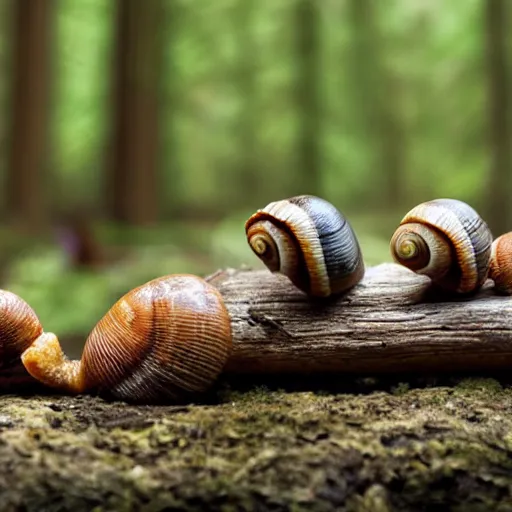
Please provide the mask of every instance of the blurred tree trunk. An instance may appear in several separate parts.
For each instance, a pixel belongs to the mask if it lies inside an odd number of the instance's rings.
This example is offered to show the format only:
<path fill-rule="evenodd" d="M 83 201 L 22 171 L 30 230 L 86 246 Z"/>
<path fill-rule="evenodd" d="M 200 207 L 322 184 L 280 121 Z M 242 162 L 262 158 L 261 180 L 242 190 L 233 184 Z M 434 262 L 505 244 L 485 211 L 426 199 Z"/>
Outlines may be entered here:
<path fill-rule="evenodd" d="M 320 55 L 320 17 L 318 3 L 314 0 L 297 0 L 296 9 L 296 24 L 298 69 L 296 86 L 297 96 L 297 105 L 299 112 L 299 121 L 297 147 L 297 173 L 294 177 L 294 190 L 299 193 L 321 194 L 321 143 L 322 139 L 321 124 L 320 80 L 321 76 Z"/>
<path fill-rule="evenodd" d="M 160 84 L 161 98 L 162 102 L 160 110 L 160 135 L 162 143 L 162 166 L 165 170 L 161 177 L 160 185 L 162 189 L 159 200 L 164 202 L 160 210 L 160 219 L 176 219 L 184 215 L 184 207 L 180 192 L 181 184 L 181 176 L 179 170 L 181 166 L 179 151 L 178 128 L 178 112 L 182 93 L 180 89 L 180 79 L 178 75 L 176 53 L 177 44 L 184 6 L 175 1 L 163 3 L 162 8 L 160 29 L 161 33 L 160 43 L 162 47 L 161 55 L 162 59 Z"/>
<path fill-rule="evenodd" d="M 362 136 L 369 137 L 375 125 L 375 106 L 376 102 L 375 85 L 375 46 L 374 41 L 375 37 L 372 20 L 373 9 L 369 0 L 350 0 L 348 5 L 349 13 L 349 22 L 351 26 L 351 53 L 350 66 L 348 70 L 351 79 L 352 95 L 355 99 L 354 108 L 360 120 L 361 126 L 358 127 Z"/>
<path fill-rule="evenodd" d="M 48 168 L 48 129 L 50 105 L 51 45 L 52 22 L 54 5 L 53 0 L 25 0 L 13 2 L 13 55 L 12 59 L 13 75 L 11 98 L 10 150 L 6 182 L 7 205 L 9 216 L 15 224 L 25 229 L 37 231 L 45 225 L 48 218 L 46 191 L 47 187 L 46 176 Z"/>
<path fill-rule="evenodd" d="M 254 24 L 253 16 L 256 5 L 255 0 L 245 0 L 239 2 L 236 10 L 234 19 L 238 45 L 239 59 L 236 65 L 236 75 L 235 80 L 239 88 L 239 94 L 242 104 L 236 128 L 236 135 L 238 139 L 238 167 L 236 171 L 240 181 L 236 191 L 238 197 L 242 201 L 246 200 L 246 195 L 239 192 L 250 190 L 254 201 L 257 202 L 260 180 L 260 174 L 257 163 L 256 141 L 257 137 L 256 84 L 257 49 L 255 43 L 253 30 Z"/>
<path fill-rule="evenodd" d="M 160 116 L 160 84 L 162 64 L 161 24 L 163 12 L 161 0 L 118 0 L 116 71 L 114 102 L 114 112 L 115 118 L 113 148 L 113 161 L 110 166 L 107 187 L 107 209 L 111 217 L 115 220 L 136 225 L 141 225 L 157 222 L 159 214 L 159 168 Z"/>
<path fill-rule="evenodd" d="M 387 69 L 384 59 L 385 51 L 385 42 L 381 36 L 378 23 L 379 5 L 372 0 L 351 0 L 349 5 L 352 25 L 352 62 L 351 67 L 353 94 L 355 99 L 353 115 L 361 120 L 358 127 L 360 139 L 367 140 L 367 146 L 373 155 L 368 159 L 372 166 L 369 174 L 375 176 L 375 182 L 380 185 L 376 187 L 373 205 L 393 208 L 400 204 L 404 195 L 405 156 L 404 151 L 404 133 L 401 104 L 401 93 L 403 86 L 391 70 Z"/>
<path fill-rule="evenodd" d="M 489 123 L 491 158 L 486 214 L 486 219 L 496 236 L 512 229 L 512 204 L 510 200 L 512 165 L 510 147 L 512 134 L 509 116 L 509 84 L 507 78 L 507 36 L 508 32 L 507 13 L 507 2 L 503 0 L 486 0 L 486 32 L 487 42 L 488 82 Z"/>

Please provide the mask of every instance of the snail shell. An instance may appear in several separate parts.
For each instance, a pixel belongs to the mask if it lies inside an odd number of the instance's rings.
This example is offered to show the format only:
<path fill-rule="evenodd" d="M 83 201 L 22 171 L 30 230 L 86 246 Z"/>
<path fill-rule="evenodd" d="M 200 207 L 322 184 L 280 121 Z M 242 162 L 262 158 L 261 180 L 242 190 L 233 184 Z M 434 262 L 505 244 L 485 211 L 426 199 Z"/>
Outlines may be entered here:
<path fill-rule="evenodd" d="M 364 276 L 364 264 L 359 243 L 353 230 L 346 218 L 328 201 L 311 195 L 302 195 L 271 203 L 251 216 L 247 221 L 245 227 L 248 242 L 253 251 L 272 272 L 279 272 L 287 276 L 297 288 L 312 296 L 325 297 L 341 293 L 355 286 Z"/>
<path fill-rule="evenodd" d="M 447 291 L 464 294 L 473 292 L 479 289 L 486 279 L 489 267 L 492 239 L 492 234 L 487 225 L 473 208 L 461 201 L 454 199 L 437 199 L 420 204 L 407 213 L 392 237 L 390 247 L 394 260 L 419 274 L 427 275 L 439 287 Z"/>
<path fill-rule="evenodd" d="M 9 389 L 24 386 L 32 386 L 38 383 L 29 374 L 21 363 L 21 354 L 37 340 L 52 335 L 51 333 L 44 333 L 43 328 L 34 310 L 22 299 L 14 293 L 4 290 L 0 290 L 0 388 Z"/>
<path fill-rule="evenodd" d="M 42 326 L 36 314 L 30 306 L 22 299 L 14 293 L 4 290 L 0 290 L 0 368 L 4 369 L 12 366 L 20 364 L 20 357 L 24 350 L 28 348 L 43 332 Z"/>
<path fill-rule="evenodd" d="M 219 291 L 201 278 L 186 274 L 177 274 L 158 278 L 132 290 L 118 300 L 93 329 L 87 339 L 80 362 L 67 360 L 55 339 L 48 343 L 36 343 L 23 354 L 23 362 L 31 374 L 48 385 L 70 392 L 96 392 L 104 396 L 129 402 L 142 403 L 169 401 L 179 401 L 209 388 L 220 373 L 229 355 L 232 342 L 230 318 Z"/>
<path fill-rule="evenodd" d="M 512 294 L 512 232 L 508 232 L 498 237 L 492 244 L 490 268 L 488 277 L 494 281 L 495 290 L 501 294 L 510 295 Z"/>

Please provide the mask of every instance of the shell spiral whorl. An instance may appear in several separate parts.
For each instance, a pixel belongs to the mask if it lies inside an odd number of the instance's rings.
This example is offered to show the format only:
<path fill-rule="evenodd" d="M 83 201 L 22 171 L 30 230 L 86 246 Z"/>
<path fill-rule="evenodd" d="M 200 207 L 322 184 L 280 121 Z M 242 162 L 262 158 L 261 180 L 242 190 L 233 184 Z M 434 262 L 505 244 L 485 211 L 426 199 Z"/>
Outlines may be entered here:
<path fill-rule="evenodd" d="M 287 276 L 299 289 L 312 296 L 325 297 L 341 293 L 355 286 L 364 276 L 364 264 L 359 244 L 354 232 L 345 217 L 328 201 L 311 195 L 303 195 L 271 203 L 259 210 L 248 219 L 245 226 L 248 243 L 253 251 L 272 272 L 279 272 Z"/>
<path fill-rule="evenodd" d="M 487 225 L 473 208 L 461 201 L 454 199 L 436 199 L 418 205 L 406 214 L 391 239 L 390 248 L 395 261 L 420 274 L 427 275 L 441 289 L 462 294 L 471 293 L 479 289 L 486 280 L 490 262 L 492 234 Z"/>
<path fill-rule="evenodd" d="M 430 259 L 430 250 L 424 238 L 418 233 L 410 229 L 398 232 L 392 245 L 395 257 L 402 262 L 406 262 L 407 266 L 412 270 L 418 270 L 424 268 L 428 263 Z"/>

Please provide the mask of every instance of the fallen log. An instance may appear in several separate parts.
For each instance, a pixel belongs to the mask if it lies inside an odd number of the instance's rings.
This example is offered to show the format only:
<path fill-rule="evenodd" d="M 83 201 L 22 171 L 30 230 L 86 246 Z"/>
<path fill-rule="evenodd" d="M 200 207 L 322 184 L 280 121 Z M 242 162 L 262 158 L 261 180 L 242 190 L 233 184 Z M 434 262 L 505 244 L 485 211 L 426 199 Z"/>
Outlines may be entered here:
<path fill-rule="evenodd" d="M 326 301 L 309 299 L 283 276 L 263 270 L 227 270 L 218 272 L 207 279 L 221 291 L 232 319 L 234 339 L 234 349 L 225 369 L 225 373 L 288 373 L 331 372 L 366 373 L 473 371 L 512 368 L 512 302 L 510 298 L 497 295 L 490 279 L 478 294 L 470 297 L 449 297 L 433 290 L 429 278 L 418 275 L 399 265 L 386 263 L 368 269 L 362 282 L 342 297 Z"/>

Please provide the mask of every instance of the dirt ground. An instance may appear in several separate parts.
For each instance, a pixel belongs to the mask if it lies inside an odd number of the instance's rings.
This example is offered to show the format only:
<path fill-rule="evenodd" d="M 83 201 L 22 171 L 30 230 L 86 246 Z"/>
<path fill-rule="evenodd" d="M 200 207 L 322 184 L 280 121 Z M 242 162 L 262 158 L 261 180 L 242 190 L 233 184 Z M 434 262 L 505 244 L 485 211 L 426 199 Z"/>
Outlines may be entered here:
<path fill-rule="evenodd" d="M 204 404 L 172 406 L 133 406 L 122 403 L 110 403 L 95 397 L 80 397 L 3 395 L 0 399 L 0 509 L 44 512 L 69 510 L 156 511 L 190 510 L 205 511 L 323 511 L 340 510 L 368 512 L 409 511 L 512 511 L 512 386 L 492 378 L 424 379 L 411 382 L 362 379 L 350 389 L 331 382 L 312 390 L 304 381 L 293 389 L 280 389 L 279 383 L 264 387 L 255 383 L 235 385 L 221 382 Z"/>

